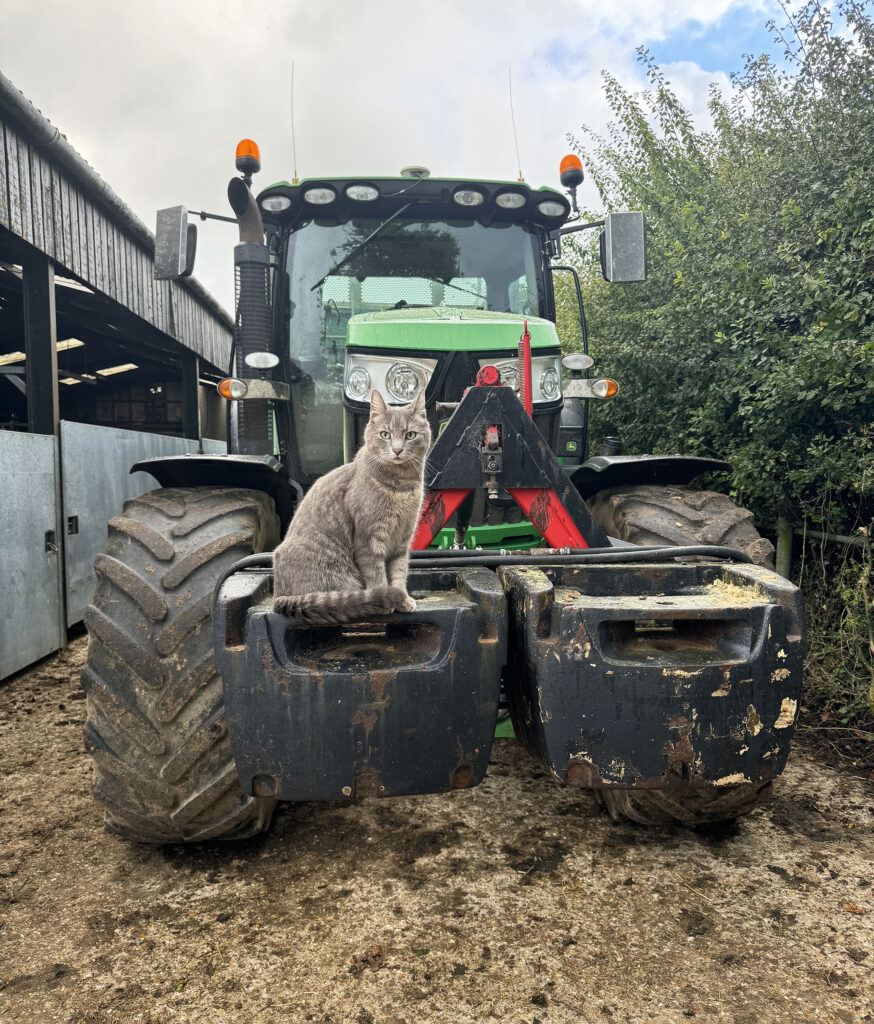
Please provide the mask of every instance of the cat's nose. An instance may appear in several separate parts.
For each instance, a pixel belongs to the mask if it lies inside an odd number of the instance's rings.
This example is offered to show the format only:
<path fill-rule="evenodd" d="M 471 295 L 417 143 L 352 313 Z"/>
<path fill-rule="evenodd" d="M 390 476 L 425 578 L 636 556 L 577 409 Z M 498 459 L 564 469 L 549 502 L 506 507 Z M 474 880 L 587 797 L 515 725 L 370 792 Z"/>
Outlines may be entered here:
<path fill-rule="evenodd" d="M 401 452 L 402 454 L 403 449 L 393 448 L 393 450 L 396 456 L 400 456 Z"/>

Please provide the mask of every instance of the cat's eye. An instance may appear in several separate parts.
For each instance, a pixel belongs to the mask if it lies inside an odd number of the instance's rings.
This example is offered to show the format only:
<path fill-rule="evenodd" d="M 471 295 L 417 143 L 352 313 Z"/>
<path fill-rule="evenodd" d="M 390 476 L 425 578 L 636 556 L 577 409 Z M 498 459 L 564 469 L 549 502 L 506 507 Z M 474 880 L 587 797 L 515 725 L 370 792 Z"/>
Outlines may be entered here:
<path fill-rule="evenodd" d="M 410 430 L 411 431 L 407 431 L 405 436 L 407 440 L 415 438 L 417 436 L 417 432 L 416 431 Z"/>
<path fill-rule="evenodd" d="M 383 430 L 384 431 L 380 431 L 380 435 L 379 436 L 384 439 L 389 439 L 391 435 L 389 431 Z"/>

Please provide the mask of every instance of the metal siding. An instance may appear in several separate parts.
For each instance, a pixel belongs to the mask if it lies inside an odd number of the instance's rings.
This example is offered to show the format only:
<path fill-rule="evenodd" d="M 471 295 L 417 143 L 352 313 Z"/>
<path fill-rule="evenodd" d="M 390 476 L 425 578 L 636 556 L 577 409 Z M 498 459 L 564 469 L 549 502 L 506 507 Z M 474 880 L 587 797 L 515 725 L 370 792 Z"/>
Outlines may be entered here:
<path fill-rule="evenodd" d="M 61 421 L 61 453 L 64 517 L 77 516 L 79 533 L 66 536 L 65 576 L 68 626 L 80 621 L 86 607 L 92 600 L 95 582 L 93 559 L 106 548 L 108 520 L 123 513 L 123 501 L 159 487 L 154 479 L 147 473 L 129 474 L 129 468 L 137 461 L 156 456 L 197 453 L 197 441 L 182 438 L 66 421 Z"/>
<path fill-rule="evenodd" d="M 60 627 L 60 588 L 59 551 L 46 553 L 46 531 L 57 530 L 56 476 L 57 440 L 54 436 L 0 430 L 0 578 L 3 582 L 0 599 L 0 678 L 4 678 L 59 648 L 65 640 Z"/>

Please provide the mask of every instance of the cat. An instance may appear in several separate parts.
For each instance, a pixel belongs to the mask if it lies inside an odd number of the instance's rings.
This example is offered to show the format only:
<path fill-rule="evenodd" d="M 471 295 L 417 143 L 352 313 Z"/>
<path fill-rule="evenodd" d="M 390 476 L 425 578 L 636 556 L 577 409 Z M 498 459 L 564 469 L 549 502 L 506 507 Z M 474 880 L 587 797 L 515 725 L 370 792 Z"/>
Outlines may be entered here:
<path fill-rule="evenodd" d="M 410 547 L 423 499 L 425 462 L 431 436 L 422 392 L 407 406 L 389 407 L 378 391 L 373 391 L 363 444 L 352 461 L 331 471 L 316 482 L 298 507 L 285 537 L 274 553 L 274 611 L 314 624 L 335 624 L 356 621 L 371 615 L 414 611 L 416 606 L 406 589 Z"/>

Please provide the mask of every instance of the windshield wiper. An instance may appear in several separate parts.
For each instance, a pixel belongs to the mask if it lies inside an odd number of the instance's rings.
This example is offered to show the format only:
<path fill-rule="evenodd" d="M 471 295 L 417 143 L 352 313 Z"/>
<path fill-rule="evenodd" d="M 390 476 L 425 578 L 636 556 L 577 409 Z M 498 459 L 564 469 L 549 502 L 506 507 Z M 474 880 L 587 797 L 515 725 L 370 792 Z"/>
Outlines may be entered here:
<path fill-rule="evenodd" d="M 357 246 L 323 275 L 323 277 L 310 288 L 311 292 L 322 286 L 327 278 L 335 273 L 361 251 L 393 221 L 409 209 L 414 204 L 410 202 L 401 207 L 380 224 Z"/>

